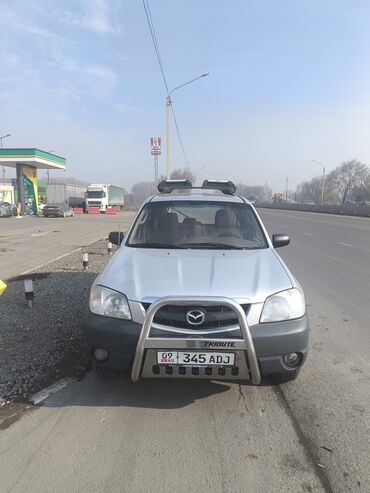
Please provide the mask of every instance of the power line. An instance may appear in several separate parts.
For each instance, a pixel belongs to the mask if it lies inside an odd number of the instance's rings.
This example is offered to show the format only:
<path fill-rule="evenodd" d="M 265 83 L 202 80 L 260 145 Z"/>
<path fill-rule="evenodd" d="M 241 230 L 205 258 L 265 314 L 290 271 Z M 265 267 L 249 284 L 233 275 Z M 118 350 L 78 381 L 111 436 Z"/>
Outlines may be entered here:
<path fill-rule="evenodd" d="M 161 58 L 154 26 L 151 15 L 150 8 L 148 2 L 148 0 L 143 0 L 143 4 L 148 24 L 152 40 L 156 54 L 158 62 L 162 76 L 166 90 L 168 97 L 169 95 L 169 89 L 167 83 Z"/>
<path fill-rule="evenodd" d="M 143 5 L 150 32 L 158 63 L 162 76 L 167 96 L 169 97 L 171 110 L 178 138 L 184 158 L 186 165 L 189 166 L 189 164 L 187 156 L 179 127 L 175 113 L 170 96 L 170 93 L 167 82 L 161 57 L 157 39 L 153 22 L 149 5 L 148 0 L 143 0 Z"/>
<path fill-rule="evenodd" d="M 178 137 L 182 151 L 187 168 L 188 166 L 189 168 L 189 162 L 185 150 L 180 132 L 177 121 L 174 111 L 173 106 L 171 100 L 170 101 L 173 119 L 174 121 Z"/>

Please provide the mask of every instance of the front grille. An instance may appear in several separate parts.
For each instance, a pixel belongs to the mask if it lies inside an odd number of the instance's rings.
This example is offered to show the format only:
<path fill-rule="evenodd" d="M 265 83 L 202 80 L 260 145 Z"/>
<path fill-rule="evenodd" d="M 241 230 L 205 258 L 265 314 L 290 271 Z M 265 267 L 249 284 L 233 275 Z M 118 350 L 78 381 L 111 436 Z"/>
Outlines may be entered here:
<path fill-rule="evenodd" d="M 220 328 L 238 325 L 238 320 L 237 316 L 233 310 L 223 305 L 201 306 L 167 305 L 158 310 L 154 318 L 154 322 L 162 325 L 179 328 L 198 330 L 209 328 Z M 188 323 L 186 319 L 186 313 L 193 310 L 202 310 L 205 314 L 205 321 L 199 325 L 193 325 Z M 249 304 L 242 304 L 241 306 L 247 315 L 250 306 Z M 150 303 L 142 303 L 145 310 L 148 310 Z"/>
<path fill-rule="evenodd" d="M 101 203 L 102 202 L 97 202 L 89 201 L 88 203 L 89 207 L 99 207 L 100 209 Z"/>

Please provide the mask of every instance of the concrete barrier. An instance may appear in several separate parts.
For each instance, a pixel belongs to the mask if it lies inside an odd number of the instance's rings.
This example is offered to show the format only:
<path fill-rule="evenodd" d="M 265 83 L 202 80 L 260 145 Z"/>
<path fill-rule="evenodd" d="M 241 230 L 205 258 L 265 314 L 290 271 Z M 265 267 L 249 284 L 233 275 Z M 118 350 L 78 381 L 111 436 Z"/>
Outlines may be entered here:
<path fill-rule="evenodd" d="M 332 214 L 339 215 L 343 215 L 365 217 L 370 217 L 370 206 L 364 205 L 331 205 L 327 204 L 319 205 L 297 204 L 286 204 L 258 203 L 258 202 L 254 204 L 256 208 L 264 208 L 286 210 Z"/>
<path fill-rule="evenodd" d="M 106 214 L 111 215 L 116 215 L 118 213 L 118 209 L 117 208 L 113 208 L 114 207 L 110 208 L 107 208 L 106 210 Z"/>
<path fill-rule="evenodd" d="M 92 214 L 99 215 L 100 213 L 100 208 L 96 208 L 90 207 L 88 210 L 88 214 Z"/>
<path fill-rule="evenodd" d="M 83 208 L 73 208 L 74 215 L 75 214 L 83 214 Z"/>

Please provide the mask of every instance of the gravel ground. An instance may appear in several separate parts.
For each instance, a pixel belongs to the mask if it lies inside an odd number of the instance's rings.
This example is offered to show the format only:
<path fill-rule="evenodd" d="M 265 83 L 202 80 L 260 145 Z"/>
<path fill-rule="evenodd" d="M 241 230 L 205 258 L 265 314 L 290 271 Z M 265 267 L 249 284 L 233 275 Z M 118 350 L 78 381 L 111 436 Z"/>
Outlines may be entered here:
<path fill-rule="evenodd" d="M 0 404 L 8 401 L 25 402 L 29 396 L 65 376 L 79 376 L 86 370 L 88 359 L 85 349 L 83 329 L 90 287 L 96 276 L 105 266 L 109 260 L 106 248 L 106 239 L 84 249 L 89 253 L 89 271 L 82 271 L 82 250 L 45 266 L 28 275 L 16 278 L 8 284 L 8 288 L 0 298 Z M 33 278 L 35 296 L 33 309 L 28 307 L 25 300 L 23 282 L 24 278 Z"/>

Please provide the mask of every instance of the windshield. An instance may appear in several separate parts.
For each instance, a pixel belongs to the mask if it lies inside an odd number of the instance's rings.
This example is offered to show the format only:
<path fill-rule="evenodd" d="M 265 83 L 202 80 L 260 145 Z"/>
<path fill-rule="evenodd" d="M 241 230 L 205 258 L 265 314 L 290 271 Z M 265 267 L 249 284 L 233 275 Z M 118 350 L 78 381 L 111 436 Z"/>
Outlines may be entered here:
<path fill-rule="evenodd" d="M 267 248 L 267 242 L 264 234 L 253 210 L 249 205 L 243 203 L 204 201 L 171 201 L 165 202 L 149 203 L 145 205 L 136 220 L 126 245 L 147 248 L 184 248 L 237 249 L 254 249 Z"/>
<path fill-rule="evenodd" d="M 103 191 L 87 191 L 86 193 L 86 197 L 89 198 L 101 198 L 105 197 L 105 192 Z"/>

